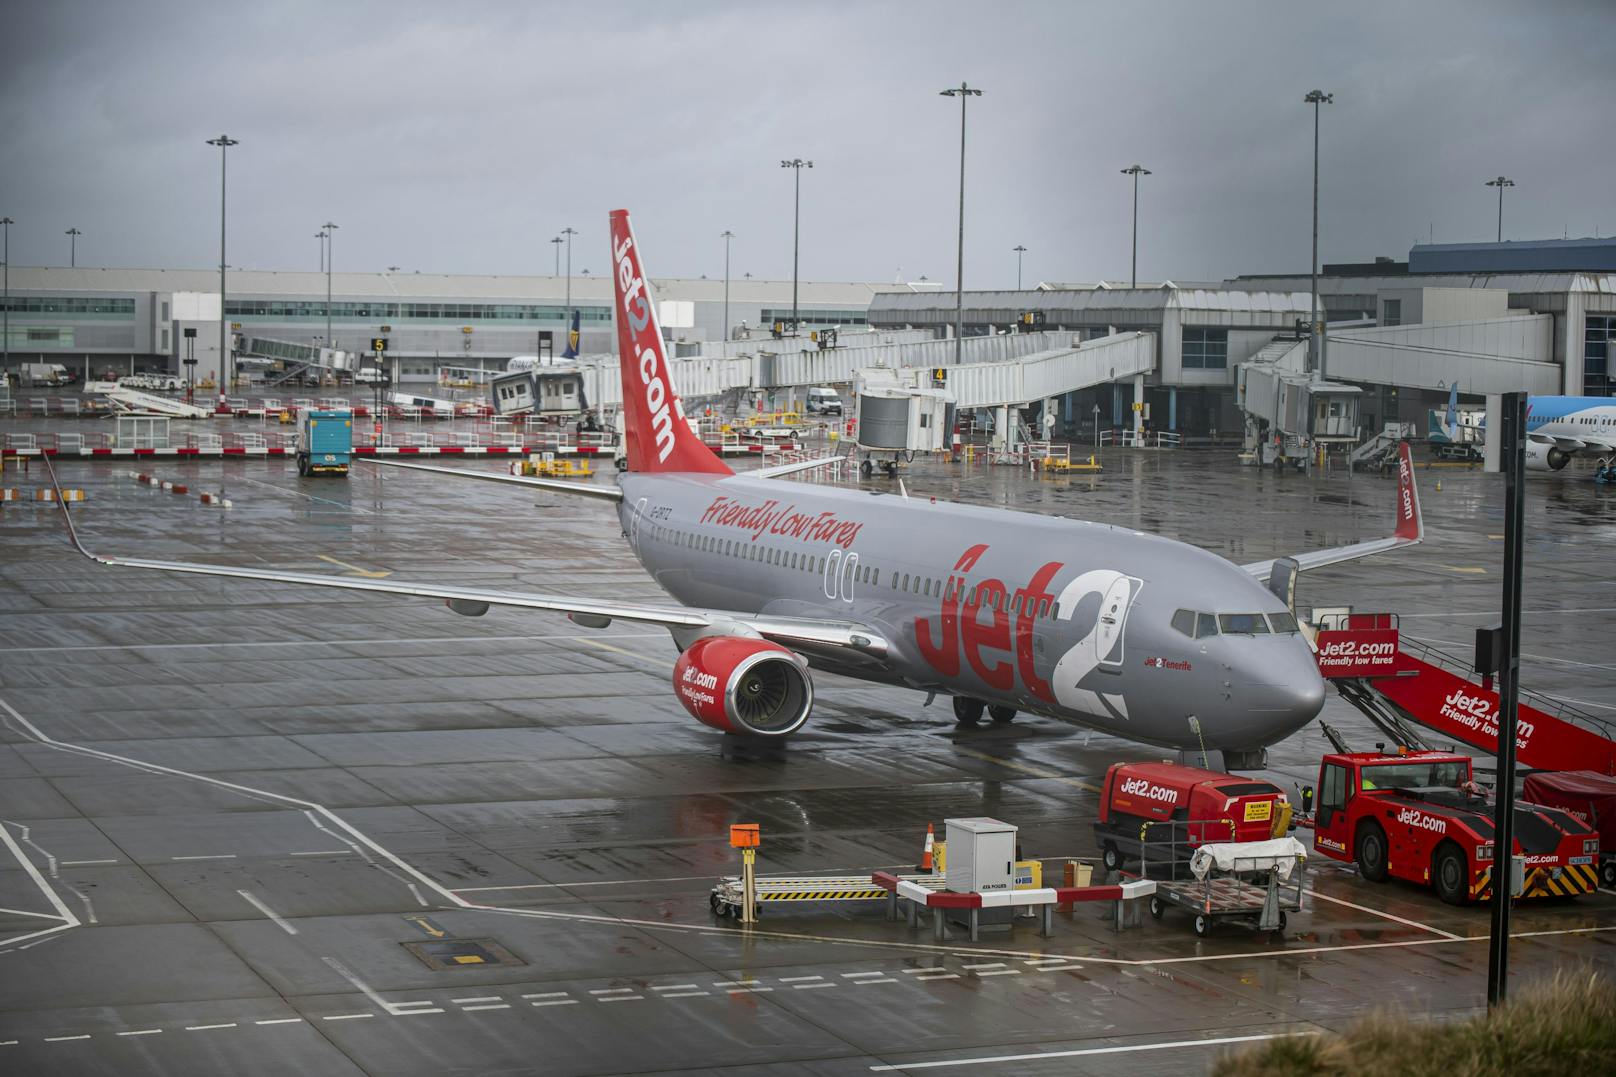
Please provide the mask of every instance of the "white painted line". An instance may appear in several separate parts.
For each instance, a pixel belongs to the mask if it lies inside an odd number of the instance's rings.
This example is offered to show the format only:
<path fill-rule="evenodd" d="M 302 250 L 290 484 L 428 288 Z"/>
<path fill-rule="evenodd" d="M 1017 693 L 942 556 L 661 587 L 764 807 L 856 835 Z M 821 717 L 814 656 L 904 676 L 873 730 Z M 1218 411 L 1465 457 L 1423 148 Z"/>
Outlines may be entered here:
<path fill-rule="evenodd" d="M 401 1010 L 406 1008 L 430 1006 L 435 1004 L 435 1000 L 415 1000 L 413 1001 L 402 1001 L 389 1004 L 392 1008 Z"/>
<path fill-rule="evenodd" d="M 529 1004 L 535 1007 L 540 1007 L 555 1006 L 577 1004 L 579 1000 L 575 999 L 560 999 L 562 1000 L 540 1001 L 536 1001 Z"/>
<path fill-rule="evenodd" d="M 861 972 L 854 972 L 841 974 L 843 979 L 856 979 L 887 976 L 887 973 L 880 971 L 865 971 Z"/>
<path fill-rule="evenodd" d="M 643 1000 L 645 996 L 636 994 L 626 995 L 607 997 L 601 997 L 596 1000 L 602 1003 L 609 1003 L 638 1000 Z"/>
<path fill-rule="evenodd" d="M 501 1010 L 510 1009 L 511 1005 L 507 1003 L 500 1003 L 496 1004 L 469 1006 L 462 1007 L 463 1012 L 475 1012 L 489 1010 Z M 418 1011 L 406 1011 L 409 1012 L 420 1012 Z"/>
<path fill-rule="evenodd" d="M 237 1027 L 237 1023 L 226 1023 L 195 1026 L 186 1026 L 185 1031 L 196 1031 L 211 1030 Z"/>
<path fill-rule="evenodd" d="M 376 1016 L 372 1013 L 361 1013 L 325 1016 L 321 1019 L 328 1021 L 348 1020 L 353 1019 L 370 1018 Z"/>
<path fill-rule="evenodd" d="M 422 1014 L 437 1014 L 445 1012 L 443 1008 L 429 1008 L 423 1009 L 396 1010 L 393 1016 L 406 1016 Z"/>
<path fill-rule="evenodd" d="M 781 983 L 793 983 L 803 981 L 817 981 L 825 979 L 820 975 L 808 975 L 804 976 L 779 977 Z"/>
<path fill-rule="evenodd" d="M 517 884 L 502 886 L 490 886 L 466 888 L 456 888 L 453 893 L 467 893 L 493 891 L 507 891 L 537 889 L 561 889 L 578 887 L 629 885 L 691 881 L 711 881 L 712 875 L 702 876 L 593 881 L 566 883 Z"/>
<path fill-rule="evenodd" d="M 116 858 L 109 858 L 107 859 L 65 860 L 59 861 L 61 866 L 75 866 L 109 864 L 115 864 L 119 862 Z"/>
<path fill-rule="evenodd" d="M 898 980 L 891 978 L 882 978 L 878 979 L 862 979 L 853 982 L 855 986 L 870 984 L 897 983 Z"/>
<path fill-rule="evenodd" d="M 669 994 L 659 997 L 671 999 L 674 998 L 695 997 L 699 996 L 704 997 L 710 996 L 710 992 L 697 990 L 698 991 L 687 991 Z M 834 985 L 824 985 L 828 987 Z"/>
<path fill-rule="evenodd" d="M 981 1057 L 890 1065 L 878 1065 L 869 1067 L 872 1072 L 902 1071 L 1037 1060 L 1126 1053 L 1193 1047 L 1203 1047 L 1271 1040 L 1291 1034 L 1285 1033 L 1275 1033 L 1243 1036 L 1083 1049 L 1064 1051 Z M 1315 1034 L 1310 1031 L 1301 1034 Z"/>
<path fill-rule="evenodd" d="M 47 1037 L 42 1041 L 48 1043 L 57 1042 L 65 1042 L 81 1040 L 87 1040 L 93 1038 L 88 1033 L 83 1035 L 52 1037 Z"/>
<path fill-rule="evenodd" d="M 566 997 L 569 993 L 565 991 L 558 991 L 556 992 L 534 993 L 524 994 L 520 996 L 523 999 L 537 999 Z"/>
<path fill-rule="evenodd" d="M 10 1046 L 17 1045 L 19 1041 L 15 1040 L 10 1040 L 8 1041 L 0 1041 L 0 1046 Z"/>
<path fill-rule="evenodd" d="M 115 1034 L 120 1037 L 139 1036 L 162 1033 L 163 1029 L 144 1029 L 142 1030 L 135 1030 L 119 1032 Z"/>
<path fill-rule="evenodd" d="M 344 848 L 340 850 L 302 851 L 292 852 L 287 855 L 293 856 L 317 856 L 350 855 L 353 851 L 350 849 Z"/>
<path fill-rule="evenodd" d="M 1022 974 L 1022 970 L 1012 969 L 1001 969 L 997 970 L 985 970 L 973 974 L 979 977 L 984 977 L 1004 975 L 1018 975 Z"/>
<path fill-rule="evenodd" d="M 1372 908 L 1327 895 L 1321 894 L 1308 888 L 1305 893 L 1312 897 L 1346 907 L 1434 934 L 1450 940 L 1461 940 L 1465 937 Z"/>
<path fill-rule="evenodd" d="M 246 890 L 238 889 L 237 893 L 245 900 L 274 922 L 277 926 L 290 935 L 298 935 L 298 929 L 269 908 L 265 903 Z"/>
<path fill-rule="evenodd" d="M 793 988 L 799 990 L 806 989 L 835 988 L 841 985 L 831 982 L 820 982 L 818 983 L 804 983 L 794 984 Z"/>
<path fill-rule="evenodd" d="M 63 922 L 60 927 L 48 929 L 50 931 L 57 931 L 67 927 L 80 927 L 80 922 L 47 882 L 32 861 L 12 837 L 8 826 L 0 824 L 0 838 L 34 883 L 44 894 L 56 911 L 57 915 Z M 21 718 L 8 706 L 4 707 L 15 716 Z M 9 941 L 16 942 L 28 935 Z M 0 707 L 5 705 L 0 700 Z"/>
<path fill-rule="evenodd" d="M 212 855 L 199 855 L 173 856 L 169 859 L 173 861 L 195 861 L 210 860 L 233 859 L 237 858 L 235 854 L 216 854 Z"/>
<path fill-rule="evenodd" d="M 983 969 L 998 969 L 1006 967 L 1004 962 L 993 962 L 991 963 L 983 963 L 965 964 L 961 967 L 973 971 Z"/>
<path fill-rule="evenodd" d="M 1066 965 L 1046 966 L 1041 967 L 1033 971 L 1042 972 L 1054 972 L 1080 969 L 1084 967 L 1080 964 L 1064 964 Z"/>
<path fill-rule="evenodd" d="M 697 989 L 699 985 L 691 983 L 689 984 L 684 984 L 660 986 L 654 986 L 651 990 L 660 992 L 665 991 L 671 991 L 690 990 Z"/>
<path fill-rule="evenodd" d="M 1042 958 L 1027 959 L 1024 963 L 1029 965 L 1036 966 L 1043 964 L 1058 963 L 1062 963 L 1070 960 L 1069 958 L 1059 957 L 1046 957 Z"/>
<path fill-rule="evenodd" d="M 901 970 L 906 974 L 914 975 L 928 973 L 941 973 L 947 971 L 946 967 L 938 966 L 936 967 L 914 968 Z"/>
<path fill-rule="evenodd" d="M 935 980 L 952 979 L 959 979 L 961 975 L 953 973 L 935 973 L 929 975 L 917 976 L 915 981 L 920 982 Z"/>
<path fill-rule="evenodd" d="M 711 986 L 718 987 L 740 987 L 742 988 L 754 986 L 759 982 L 756 978 L 748 978 L 725 981 L 714 982 Z"/>
<path fill-rule="evenodd" d="M 259 1020 L 254 1023 L 261 1026 L 296 1023 L 302 1023 L 303 1019 L 299 1017 Z"/>
<path fill-rule="evenodd" d="M 499 1002 L 504 1001 L 500 996 L 487 996 L 483 997 L 451 998 L 450 1001 L 455 1004 L 469 1004 Z"/>

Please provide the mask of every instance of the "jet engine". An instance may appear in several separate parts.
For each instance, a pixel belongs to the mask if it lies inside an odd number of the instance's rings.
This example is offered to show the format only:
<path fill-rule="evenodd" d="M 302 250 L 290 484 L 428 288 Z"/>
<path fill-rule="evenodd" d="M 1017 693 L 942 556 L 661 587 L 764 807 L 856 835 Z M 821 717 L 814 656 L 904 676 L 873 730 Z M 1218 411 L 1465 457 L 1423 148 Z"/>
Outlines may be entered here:
<path fill-rule="evenodd" d="M 780 738 L 802 727 L 811 709 L 813 694 L 806 662 L 788 648 L 760 639 L 730 636 L 711 636 L 698 639 L 685 650 L 674 667 L 673 684 L 681 704 L 701 723 L 728 733 Z"/>
<path fill-rule="evenodd" d="M 1526 446 L 1526 466 L 1529 471 L 1559 471 L 1565 468 L 1571 455 L 1560 449 L 1544 443 L 1529 440 Z"/>

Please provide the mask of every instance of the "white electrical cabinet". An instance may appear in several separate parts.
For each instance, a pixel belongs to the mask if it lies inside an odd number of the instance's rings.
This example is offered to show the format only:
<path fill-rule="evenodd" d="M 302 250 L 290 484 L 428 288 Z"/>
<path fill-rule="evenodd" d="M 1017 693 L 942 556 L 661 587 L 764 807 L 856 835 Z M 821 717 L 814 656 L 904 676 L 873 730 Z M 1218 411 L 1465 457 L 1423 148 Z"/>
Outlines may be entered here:
<path fill-rule="evenodd" d="M 991 818 L 946 819 L 946 888 L 955 893 L 1008 891 L 1012 889 L 1017 827 Z"/>

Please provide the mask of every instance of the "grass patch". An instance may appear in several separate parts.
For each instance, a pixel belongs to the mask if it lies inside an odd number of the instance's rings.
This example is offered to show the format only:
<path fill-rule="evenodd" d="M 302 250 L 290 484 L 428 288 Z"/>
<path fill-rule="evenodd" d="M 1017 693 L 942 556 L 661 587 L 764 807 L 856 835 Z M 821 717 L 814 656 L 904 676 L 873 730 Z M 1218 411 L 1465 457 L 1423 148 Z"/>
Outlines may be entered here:
<path fill-rule="evenodd" d="M 1343 1034 L 1286 1037 L 1220 1060 L 1212 1070 L 1214 1077 L 1363 1077 L 1375 1074 L 1397 1074 L 1412 1077 L 1564 1077 L 1568 1074 L 1608 1072 L 1616 1053 L 1616 986 L 1600 974 L 1559 972 L 1551 980 L 1525 987 L 1498 1010 L 1468 1020 L 1442 1023 L 1416 1022 L 1384 1012 L 1364 1019 Z"/>

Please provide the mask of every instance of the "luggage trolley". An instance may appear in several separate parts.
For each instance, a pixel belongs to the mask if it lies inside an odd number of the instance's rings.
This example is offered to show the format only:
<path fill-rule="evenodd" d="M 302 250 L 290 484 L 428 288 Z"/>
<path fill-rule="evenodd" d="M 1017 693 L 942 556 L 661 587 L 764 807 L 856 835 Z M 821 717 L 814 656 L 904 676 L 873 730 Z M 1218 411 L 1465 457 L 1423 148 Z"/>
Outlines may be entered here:
<path fill-rule="evenodd" d="M 1193 913 L 1195 935 L 1205 937 L 1216 922 L 1233 921 L 1259 931 L 1284 931 L 1288 913 L 1301 910 L 1307 849 L 1291 837 L 1254 842 L 1190 843 L 1190 834 L 1182 821 L 1146 824 L 1141 830 L 1142 876 L 1158 884 L 1147 905 L 1153 917 L 1160 920 L 1169 904 Z"/>

